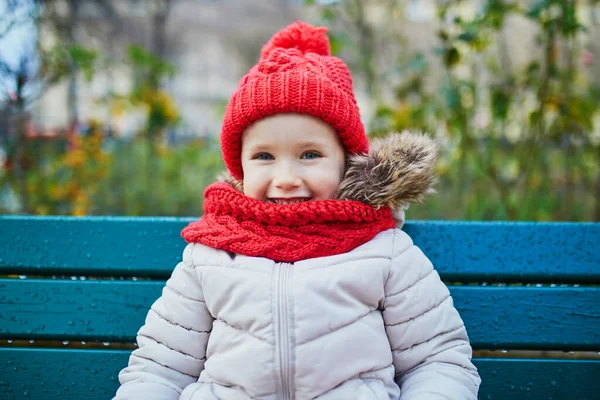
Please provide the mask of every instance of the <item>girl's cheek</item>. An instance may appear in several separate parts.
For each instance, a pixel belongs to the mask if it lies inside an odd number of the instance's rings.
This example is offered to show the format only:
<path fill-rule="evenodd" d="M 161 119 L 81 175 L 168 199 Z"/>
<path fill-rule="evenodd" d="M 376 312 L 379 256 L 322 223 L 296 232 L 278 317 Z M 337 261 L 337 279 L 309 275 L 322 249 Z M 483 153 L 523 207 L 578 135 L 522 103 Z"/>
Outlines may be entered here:
<path fill-rule="evenodd" d="M 244 174 L 244 194 L 249 197 L 256 198 L 260 198 L 264 197 L 264 195 L 269 185 L 270 180 L 268 171 L 266 171 L 266 168 L 251 168 Z"/>

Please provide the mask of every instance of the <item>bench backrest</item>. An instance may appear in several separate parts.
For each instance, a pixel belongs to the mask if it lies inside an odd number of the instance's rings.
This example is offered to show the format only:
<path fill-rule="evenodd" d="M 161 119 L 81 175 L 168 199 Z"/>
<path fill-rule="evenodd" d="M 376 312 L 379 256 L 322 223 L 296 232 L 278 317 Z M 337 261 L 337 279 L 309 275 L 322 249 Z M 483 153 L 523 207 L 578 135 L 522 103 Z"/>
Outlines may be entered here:
<path fill-rule="evenodd" d="M 178 233 L 191 219 L 171 218 L 85 217 L 0 217 L 0 399 L 33 398 L 109 399 L 118 388 L 117 374 L 126 364 L 138 331 L 150 306 L 160 293 L 165 281 L 180 258 L 185 244 Z M 589 399 L 600 390 L 600 223 L 409 222 L 404 229 L 432 261 L 451 291 L 456 305 L 466 324 L 483 381 L 480 399 L 526 398 L 531 399 Z"/>

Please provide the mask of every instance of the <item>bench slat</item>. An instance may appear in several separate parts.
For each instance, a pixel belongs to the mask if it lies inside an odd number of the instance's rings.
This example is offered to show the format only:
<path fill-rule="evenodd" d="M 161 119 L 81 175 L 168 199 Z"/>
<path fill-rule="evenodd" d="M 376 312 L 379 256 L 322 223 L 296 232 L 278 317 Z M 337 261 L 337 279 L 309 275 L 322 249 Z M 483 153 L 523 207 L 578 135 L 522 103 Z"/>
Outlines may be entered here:
<path fill-rule="evenodd" d="M 38 348 L 0 348 L 0 398 L 7 400 L 34 399 L 61 399 L 65 400 L 74 399 L 112 399 L 119 385 L 118 378 L 118 372 L 126 366 L 130 352 L 122 350 L 89 350 Z"/>
<path fill-rule="evenodd" d="M 431 260 L 444 279 L 459 282 L 497 282 L 600 283 L 600 223 L 581 223 L 473 222 L 445 222 L 415 221 L 407 224 L 404 229 Z"/>
<path fill-rule="evenodd" d="M 143 323 L 149 307 L 160 295 L 164 281 L 82 281 L 31 279 L 0 279 L 0 337 L 65 340 L 134 341 L 136 333 Z M 590 287 L 551 288 L 547 287 L 506 287 L 450 286 L 456 306 L 466 324 L 473 347 L 480 349 L 545 349 L 568 350 L 596 350 L 600 339 L 600 288 Z"/>
<path fill-rule="evenodd" d="M 143 323 L 151 304 L 160 296 L 164 281 L 122 281 L 100 280 L 78 281 L 35 279 L 20 280 L 12 279 L 0 279 L 0 337 L 18 337 L 54 340 L 77 340 L 134 341 L 136 333 Z"/>
<path fill-rule="evenodd" d="M 118 372 L 127 365 L 129 352 L 120 350 L 39 349 L 31 348 L 0 348 L 0 397 L 7 400 L 14 400 L 23 398 L 42 399 L 58 398 L 65 399 L 107 399 L 112 397 L 118 387 Z M 590 399 L 600 391 L 600 361 L 592 360 L 495 359 L 484 358 L 473 360 L 480 372 L 483 381 L 480 391 L 479 399 L 504 399 L 509 398 L 539 400 L 552 398 L 559 399 Z"/>
<path fill-rule="evenodd" d="M 600 390 L 600 360 L 560 360 L 538 359 L 506 359 L 482 358 L 473 360 L 479 371 L 482 381 L 478 399 L 528 399 L 532 400 L 555 399 L 588 400 L 596 397 Z"/>
<path fill-rule="evenodd" d="M 0 216 L 0 248 L 5 253 L 0 255 L 0 273 L 49 275 L 54 274 L 80 275 L 129 276 L 148 276 L 167 277 L 181 258 L 185 243 L 178 233 L 193 219 L 167 218 L 90 217 L 81 218 L 63 217 L 22 217 Z"/>
<path fill-rule="evenodd" d="M 414 221 L 406 224 L 405 229 L 430 258 L 444 279 L 454 281 L 563 282 L 600 283 L 600 223 L 452 222 L 424 222 Z M 180 259 L 185 244 L 179 235 L 182 228 L 195 218 L 63 217 L 46 217 L 0 216 L 0 248 L 5 253 L 0 255 L 0 273 L 95 275 L 113 275 L 167 277 Z"/>

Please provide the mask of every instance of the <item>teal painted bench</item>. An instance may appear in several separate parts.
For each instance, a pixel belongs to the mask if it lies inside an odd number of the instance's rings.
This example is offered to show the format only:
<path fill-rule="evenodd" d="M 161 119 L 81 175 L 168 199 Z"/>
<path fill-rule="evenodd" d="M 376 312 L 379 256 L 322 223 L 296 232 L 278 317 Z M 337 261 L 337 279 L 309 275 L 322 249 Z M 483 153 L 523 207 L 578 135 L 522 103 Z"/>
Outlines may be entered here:
<path fill-rule="evenodd" d="M 0 216 L 0 399 L 108 399 L 118 387 L 117 373 L 126 365 L 136 334 L 150 306 L 159 295 L 164 282 L 180 258 L 184 243 L 178 232 L 191 220 L 176 218 L 84 218 Z M 600 388 L 600 223 L 410 222 L 404 228 L 431 259 L 452 292 L 457 307 L 466 323 L 482 378 L 480 399 L 598 399 Z"/>

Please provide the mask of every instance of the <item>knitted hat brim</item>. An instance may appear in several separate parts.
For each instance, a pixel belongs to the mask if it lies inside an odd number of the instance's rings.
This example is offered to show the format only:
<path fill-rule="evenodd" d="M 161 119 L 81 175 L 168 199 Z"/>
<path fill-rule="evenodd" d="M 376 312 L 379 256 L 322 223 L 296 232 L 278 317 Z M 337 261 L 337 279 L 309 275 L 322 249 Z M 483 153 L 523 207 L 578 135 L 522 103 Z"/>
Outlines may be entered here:
<path fill-rule="evenodd" d="M 244 179 L 241 161 L 242 133 L 253 123 L 265 117 L 279 113 L 293 113 L 306 114 L 319 118 L 331 126 L 338 134 L 347 153 L 367 153 L 369 149 L 368 142 L 354 99 L 349 96 L 333 82 L 311 72 L 286 71 L 281 73 L 274 73 L 255 76 L 253 80 L 242 86 L 232 97 L 226 109 L 221 137 L 221 146 L 228 150 L 223 152 L 224 161 L 232 176 L 238 179 Z"/>

